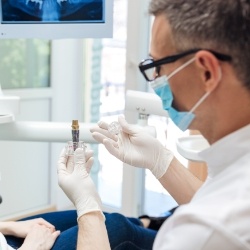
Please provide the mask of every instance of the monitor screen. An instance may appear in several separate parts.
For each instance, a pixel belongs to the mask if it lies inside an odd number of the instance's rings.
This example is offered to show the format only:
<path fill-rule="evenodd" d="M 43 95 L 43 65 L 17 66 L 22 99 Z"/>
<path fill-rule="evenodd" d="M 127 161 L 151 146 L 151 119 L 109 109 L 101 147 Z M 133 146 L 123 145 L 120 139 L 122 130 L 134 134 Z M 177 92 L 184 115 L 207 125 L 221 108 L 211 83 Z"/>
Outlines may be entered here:
<path fill-rule="evenodd" d="M 105 38 L 112 37 L 113 25 L 113 0 L 0 0 L 0 38 L 44 38 L 48 39 L 69 38 Z"/>

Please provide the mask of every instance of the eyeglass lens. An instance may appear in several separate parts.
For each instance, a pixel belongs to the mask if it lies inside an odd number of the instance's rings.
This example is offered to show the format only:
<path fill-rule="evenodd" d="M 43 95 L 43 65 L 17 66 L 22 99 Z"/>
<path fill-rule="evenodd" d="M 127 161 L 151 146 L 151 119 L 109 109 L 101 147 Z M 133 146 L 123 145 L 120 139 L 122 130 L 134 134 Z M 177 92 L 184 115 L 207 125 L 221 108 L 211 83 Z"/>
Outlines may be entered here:
<path fill-rule="evenodd" d="M 145 69 L 143 70 L 145 75 L 146 75 L 147 79 L 148 80 L 152 81 L 153 80 L 158 76 L 160 70 L 160 66 L 156 66 L 158 67 L 154 67 L 147 69 Z M 151 63 L 154 61 L 151 59 L 147 59 L 149 60 L 145 60 L 142 64 L 142 65 L 146 65 Z"/>

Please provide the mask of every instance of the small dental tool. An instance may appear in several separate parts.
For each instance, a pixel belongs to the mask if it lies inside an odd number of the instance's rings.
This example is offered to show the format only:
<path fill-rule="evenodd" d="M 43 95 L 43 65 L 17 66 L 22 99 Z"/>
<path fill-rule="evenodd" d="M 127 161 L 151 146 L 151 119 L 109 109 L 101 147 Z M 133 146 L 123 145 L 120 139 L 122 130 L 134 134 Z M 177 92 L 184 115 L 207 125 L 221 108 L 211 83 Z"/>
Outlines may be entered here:
<path fill-rule="evenodd" d="M 75 142 L 79 142 L 79 125 L 78 120 L 72 120 L 72 127 L 71 125 L 72 129 L 72 141 L 74 146 L 74 150 L 78 147 L 74 145 L 78 144 Z"/>

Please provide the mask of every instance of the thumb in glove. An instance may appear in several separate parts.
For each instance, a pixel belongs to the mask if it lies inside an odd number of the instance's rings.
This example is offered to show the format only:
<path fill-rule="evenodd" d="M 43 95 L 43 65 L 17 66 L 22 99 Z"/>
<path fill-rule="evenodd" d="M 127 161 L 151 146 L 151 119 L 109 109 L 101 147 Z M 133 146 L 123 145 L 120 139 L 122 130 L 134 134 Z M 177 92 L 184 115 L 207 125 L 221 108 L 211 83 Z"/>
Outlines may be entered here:
<path fill-rule="evenodd" d="M 94 160 L 91 156 L 86 162 L 84 150 L 79 148 L 75 150 L 74 157 L 74 168 L 72 172 L 67 170 L 67 157 L 65 154 L 65 150 L 63 150 L 58 162 L 58 179 L 59 185 L 67 196 L 72 202 L 76 208 L 78 216 L 78 218 L 83 215 L 92 211 L 101 211 L 101 207 L 102 203 L 100 198 L 97 192 L 94 184 L 87 170 L 90 169 Z"/>

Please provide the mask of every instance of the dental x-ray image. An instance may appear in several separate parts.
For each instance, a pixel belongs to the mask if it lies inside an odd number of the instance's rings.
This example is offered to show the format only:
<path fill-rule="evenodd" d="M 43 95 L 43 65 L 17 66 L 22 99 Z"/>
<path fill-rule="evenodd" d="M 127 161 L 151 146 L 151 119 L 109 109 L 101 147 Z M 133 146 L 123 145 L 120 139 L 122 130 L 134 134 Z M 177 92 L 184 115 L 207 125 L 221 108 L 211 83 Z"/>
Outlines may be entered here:
<path fill-rule="evenodd" d="M 83 23 L 100 22 L 100 23 L 104 22 L 104 0 L 1 0 L 2 10 L 2 23 L 34 23 L 39 22 L 43 23 L 70 22 L 78 22 Z"/>

